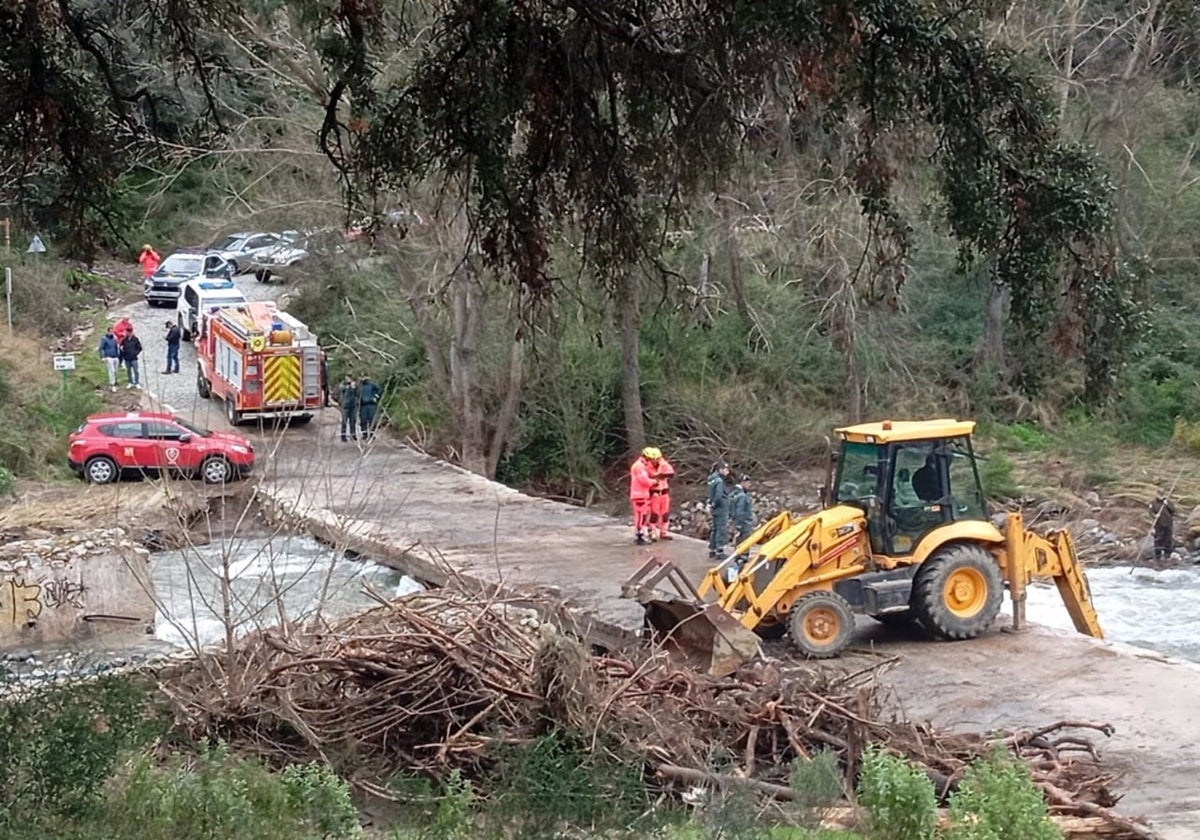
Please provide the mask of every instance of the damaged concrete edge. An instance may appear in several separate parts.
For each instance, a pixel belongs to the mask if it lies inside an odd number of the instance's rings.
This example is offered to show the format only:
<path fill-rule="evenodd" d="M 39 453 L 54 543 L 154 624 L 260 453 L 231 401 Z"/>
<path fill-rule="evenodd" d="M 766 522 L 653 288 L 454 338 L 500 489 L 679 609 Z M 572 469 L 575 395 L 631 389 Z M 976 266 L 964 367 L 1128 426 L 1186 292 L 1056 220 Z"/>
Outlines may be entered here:
<path fill-rule="evenodd" d="M 301 500 L 294 495 L 282 493 L 276 488 L 259 485 L 254 492 L 263 516 L 274 526 L 305 533 L 326 544 L 357 553 L 435 588 L 456 585 L 469 592 L 496 596 L 516 605 L 534 610 L 541 620 L 606 651 L 636 644 L 638 638 L 629 628 L 588 615 L 582 615 L 552 589 L 529 583 L 513 584 L 481 579 L 459 570 L 449 571 L 449 564 L 436 558 L 427 547 L 418 542 L 402 546 L 379 534 L 378 524 L 337 514 L 323 508 L 307 508 L 301 512 Z"/>

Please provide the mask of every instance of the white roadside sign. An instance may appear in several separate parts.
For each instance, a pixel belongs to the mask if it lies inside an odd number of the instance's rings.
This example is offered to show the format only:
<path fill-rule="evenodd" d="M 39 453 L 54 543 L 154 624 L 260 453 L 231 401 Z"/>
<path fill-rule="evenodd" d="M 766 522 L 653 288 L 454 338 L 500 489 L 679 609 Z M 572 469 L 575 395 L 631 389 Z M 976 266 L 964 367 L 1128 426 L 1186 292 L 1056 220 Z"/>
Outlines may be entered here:
<path fill-rule="evenodd" d="M 56 354 L 53 358 L 54 371 L 67 371 L 76 369 L 76 360 L 74 355 Z"/>

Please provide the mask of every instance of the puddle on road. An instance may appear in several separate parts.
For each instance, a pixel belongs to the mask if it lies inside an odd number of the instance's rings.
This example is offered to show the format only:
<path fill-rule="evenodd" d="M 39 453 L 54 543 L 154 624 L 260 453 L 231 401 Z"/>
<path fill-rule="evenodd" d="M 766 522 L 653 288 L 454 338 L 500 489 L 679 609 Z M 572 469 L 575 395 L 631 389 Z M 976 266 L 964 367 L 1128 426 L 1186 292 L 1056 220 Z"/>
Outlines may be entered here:
<path fill-rule="evenodd" d="M 1088 568 L 1087 575 L 1099 621 L 1107 639 L 1148 649 L 1179 658 L 1200 662 L 1200 624 L 1197 620 L 1196 602 L 1200 597 L 1200 568 L 1192 567 L 1159 570 L 1125 567 Z M 1057 629 L 1075 631 L 1055 588 L 1038 586 L 1028 589 L 1027 617 L 1032 622 Z"/>
<path fill-rule="evenodd" d="M 181 550 L 156 553 L 152 558 L 153 578 L 160 605 L 156 623 L 156 638 L 178 646 L 207 645 L 225 640 L 226 601 L 229 619 L 239 636 L 256 628 L 279 625 L 282 615 L 289 621 L 302 621 L 317 617 L 335 618 L 378 605 L 364 590 L 365 586 L 388 598 L 420 590 L 422 585 L 394 570 L 366 560 L 347 560 L 341 553 L 306 536 L 279 536 L 268 538 L 231 538 Z M 229 598 L 222 600 L 222 582 L 227 566 L 230 583 Z"/>

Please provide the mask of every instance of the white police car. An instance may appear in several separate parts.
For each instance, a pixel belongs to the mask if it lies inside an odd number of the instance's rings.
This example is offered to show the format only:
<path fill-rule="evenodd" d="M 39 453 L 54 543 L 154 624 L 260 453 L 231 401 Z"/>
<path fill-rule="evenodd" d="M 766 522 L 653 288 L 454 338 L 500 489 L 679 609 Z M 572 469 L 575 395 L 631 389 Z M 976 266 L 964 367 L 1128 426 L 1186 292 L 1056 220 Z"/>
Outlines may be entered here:
<path fill-rule="evenodd" d="M 177 322 L 181 328 L 183 341 L 190 341 L 199 331 L 200 314 L 225 307 L 247 303 L 247 299 L 233 281 L 228 279 L 215 280 L 195 279 L 184 283 L 177 304 Z"/>

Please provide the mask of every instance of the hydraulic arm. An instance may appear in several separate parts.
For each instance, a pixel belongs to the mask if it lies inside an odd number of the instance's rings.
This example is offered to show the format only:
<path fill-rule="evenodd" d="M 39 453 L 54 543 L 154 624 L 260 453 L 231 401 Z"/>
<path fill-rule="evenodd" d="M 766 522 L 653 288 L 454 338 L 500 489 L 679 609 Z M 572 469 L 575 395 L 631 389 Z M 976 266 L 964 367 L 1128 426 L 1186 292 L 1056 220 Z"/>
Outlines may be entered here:
<path fill-rule="evenodd" d="M 1021 513 L 1008 513 L 1005 522 L 1005 568 L 1014 608 L 1014 627 L 1022 629 L 1025 617 L 1025 588 L 1033 578 L 1052 578 L 1078 633 L 1097 638 L 1104 638 L 1093 604 L 1087 580 L 1077 556 L 1072 538 L 1067 530 L 1053 531 L 1045 537 L 1024 529 Z"/>

